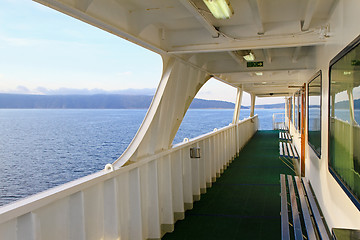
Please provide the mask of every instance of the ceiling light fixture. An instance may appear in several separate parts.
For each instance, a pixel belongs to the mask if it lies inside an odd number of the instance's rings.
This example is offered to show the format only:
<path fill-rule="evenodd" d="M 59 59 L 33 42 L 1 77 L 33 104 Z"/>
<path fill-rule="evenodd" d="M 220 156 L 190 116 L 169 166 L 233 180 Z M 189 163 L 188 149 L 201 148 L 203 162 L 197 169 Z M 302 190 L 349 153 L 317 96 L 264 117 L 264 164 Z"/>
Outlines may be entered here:
<path fill-rule="evenodd" d="M 234 13 L 233 9 L 230 4 L 229 0 L 203 0 L 206 5 L 209 9 L 213 16 L 218 19 L 229 19 Z"/>
<path fill-rule="evenodd" d="M 254 73 L 258 76 L 262 76 L 263 74 L 263 72 L 256 72 Z"/>
<path fill-rule="evenodd" d="M 249 52 L 248 54 L 243 56 L 243 58 L 247 61 L 254 61 L 255 59 L 255 57 L 253 53 Z"/>

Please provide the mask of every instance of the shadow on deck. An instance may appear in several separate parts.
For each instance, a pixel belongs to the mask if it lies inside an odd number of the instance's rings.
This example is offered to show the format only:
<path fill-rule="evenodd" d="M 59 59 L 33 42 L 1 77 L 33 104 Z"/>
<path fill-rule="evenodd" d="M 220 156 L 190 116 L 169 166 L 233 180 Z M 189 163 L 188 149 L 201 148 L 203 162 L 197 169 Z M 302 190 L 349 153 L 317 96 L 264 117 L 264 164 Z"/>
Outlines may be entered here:
<path fill-rule="evenodd" d="M 193 209 L 186 212 L 184 220 L 177 221 L 175 225 L 175 231 L 171 233 L 167 233 L 162 239 L 274 239 L 280 239 L 281 228 L 280 221 L 280 189 L 279 178 L 280 173 L 293 175 L 293 173 L 279 158 L 278 131 L 258 131 L 240 153 L 239 157 L 235 159 L 211 188 L 207 189 L 207 193 L 201 195 L 201 200 L 194 203 Z"/>

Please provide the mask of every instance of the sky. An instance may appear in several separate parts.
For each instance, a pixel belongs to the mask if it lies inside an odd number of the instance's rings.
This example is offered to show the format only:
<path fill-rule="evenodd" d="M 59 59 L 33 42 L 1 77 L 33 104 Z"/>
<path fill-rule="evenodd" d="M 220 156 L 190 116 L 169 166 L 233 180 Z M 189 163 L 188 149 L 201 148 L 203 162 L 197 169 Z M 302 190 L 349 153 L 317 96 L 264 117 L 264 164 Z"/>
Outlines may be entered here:
<path fill-rule="evenodd" d="M 103 93 L 118 93 L 128 89 L 136 89 L 140 92 L 142 88 L 147 92 L 154 92 L 161 78 L 162 62 L 161 56 L 143 48 L 97 28 L 44 6 L 30 0 L 0 0 L 0 93 L 54 94 L 80 94 Z M 236 97 L 236 89 L 216 80 L 210 80 L 200 91 L 196 97 L 206 99 L 224 100 L 234 102 Z M 242 105 L 250 105 L 250 97 L 245 93 Z M 261 100 L 256 103 L 270 102 Z"/>

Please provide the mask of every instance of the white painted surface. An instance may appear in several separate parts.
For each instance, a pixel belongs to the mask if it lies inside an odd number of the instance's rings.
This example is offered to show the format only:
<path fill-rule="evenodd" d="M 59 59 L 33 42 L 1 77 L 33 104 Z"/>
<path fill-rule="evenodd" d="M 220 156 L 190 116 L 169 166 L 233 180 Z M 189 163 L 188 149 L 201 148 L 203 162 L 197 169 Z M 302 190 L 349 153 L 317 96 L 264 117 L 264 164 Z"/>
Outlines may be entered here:
<path fill-rule="evenodd" d="M 63 231 L 59 239 L 65 235 L 75 239 L 88 238 L 88 231 L 96 237 L 120 233 L 122 239 L 139 239 L 158 234 L 160 224 L 169 223 L 170 210 L 181 209 L 181 202 L 173 199 L 174 193 L 167 195 L 166 191 L 182 188 L 184 203 L 192 203 L 192 196 L 201 184 L 199 167 L 204 164 L 189 162 L 188 148 L 198 142 L 204 149 L 206 182 L 218 174 L 232 155 L 237 153 L 253 133 L 253 128 L 246 129 L 246 125 L 257 124 L 257 117 L 254 124 L 249 120 L 171 148 L 171 143 L 187 109 L 196 93 L 211 75 L 257 96 L 290 95 L 297 90 L 294 86 L 299 86 L 308 81 L 317 70 L 322 70 L 322 155 L 320 160 L 306 144 L 306 175 L 310 180 L 329 227 L 360 228 L 360 212 L 355 207 L 328 171 L 328 69 L 330 60 L 360 34 L 358 19 L 360 4 L 359 0 L 261 1 L 257 4 L 248 0 L 231 1 L 236 14 L 228 21 L 218 21 L 209 17 L 209 24 L 199 20 L 199 14 L 186 7 L 179 1 L 158 0 L 154 1 L 128 0 L 117 1 L 51 0 L 35 0 L 55 9 L 105 30 L 161 54 L 164 60 L 163 75 L 151 106 L 144 121 L 132 143 L 121 158 L 114 164 L 114 172 L 99 172 L 0 209 L 0 235 L 12 239 L 48 237 L 53 226 L 51 221 L 46 222 L 54 209 L 60 209 L 53 219 Z M 239 52 L 251 49 L 259 61 L 264 59 L 263 76 L 254 75 L 259 69 L 248 69 L 245 61 L 237 61 L 230 52 Z M 158 216 L 142 202 L 142 195 L 151 202 L 161 202 L 165 199 L 174 201 L 159 207 Z M 159 183 L 149 169 L 156 169 L 161 179 L 170 179 L 165 170 L 171 171 L 171 179 L 182 179 L 181 183 Z M 70 216 L 68 209 L 73 209 L 71 218 L 79 219 L 77 224 L 69 226 L 61 223 Z M 300 149 L 299 133 L 290 125 L 294 143 Z M 104 217 L 117 221 L 110 230 L 104 226 Z M 158 218 L 160 222 L 150 227 L 144 216 Z M 221 33 L 217 39 L 208 29 L 216 25 Z M 152 193 L 158 191 L 158 200 L 150 192 L 149 183 L 157 183 L 157 188 L 151 188 Z M 118 206 L 113 216 L 106 204 Z M 180 167 L 182 174 L 174 173 L 174 164 Z M 113 187 L 117 193 L 108 198 L 103 195 L 111 194 Z M 125 167 L 120 167 L 129 160 L 135 163 Z M 84 233 L 77 233 L 71 229 L 77 227 Z M 144 166 L 156 160 L 155 166 Z M 194 1 L 200 8 L 202 1 Z M 236 133 L 231 135 L 230 129 L 236 129 Z M 148 176 L 149 181 L 144 181 L 143 176 Z M 257 35 L 262 29 L 265 35 Z M 321 32 L 325 29 L 330 31 L 325 34 Z M 235 139 L 229 146 L 229 139 Z M 85 215 L 95 219 L 86 219 Z"/>
<path fill-rule="evenodd" d="M 247 119 L 193 139 L 187 142 L 178 144 L 169 149 L 147 157 L 127 166 L 110 171 L 105 170 L 46 191 L 0 208 L 0 239 L 55 239 L 97 239 L 138 239 L 161 238 L 161 225 L 171 225 L 175 222 L 174 213 L 184 212 L 184 204 L 192 204 L 196 195 L 200 195 L 200 189 L 210 183 L 239 151 L 258 129 L 258 116 Z M 202 157 L 197 159 L 190 159 L 190 147 L 200 146 Z M 242 142 L 236 147 L 238 141 Z"/>
<path fill-rule="evenodd" d="M 328 169 L 328 127 L 329 105 L 328 101 L 329 77 L 329 64 L 332 59 L 353 40 L 360 34 L 360 24 L 352 24 L 358 20 L 358 12 L 360 8 L 360 2 L 355 0 L 340 0 L 334 8 L 333 13 L 329 18 L 329 23 L 331 27 L 331 35 L 327 43 L 316 49 L 316 63 L 314 71 L 307 76 L 309 82 L 312 76 L 318 71 L 322 69 L 322 116 L 321 155 L 320 160 L 306 141 L 305 175 L 309 179 L 328 225 L 329 229 L 336 228 L 347 228 L 360 229 L 360 212 L 351 201 L 330 173 Z M 299 134 L 292 125 L 290 129 L 291 134 L 294 135 L 293 139 L 297 149 L 301 149 Z"/>

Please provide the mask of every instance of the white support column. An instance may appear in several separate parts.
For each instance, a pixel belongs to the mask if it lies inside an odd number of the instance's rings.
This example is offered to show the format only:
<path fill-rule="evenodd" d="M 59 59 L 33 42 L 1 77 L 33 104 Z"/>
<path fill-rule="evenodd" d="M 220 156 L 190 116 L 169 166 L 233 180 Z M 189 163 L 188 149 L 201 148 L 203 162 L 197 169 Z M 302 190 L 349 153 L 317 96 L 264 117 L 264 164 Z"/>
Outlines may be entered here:
<path fill-rule="evenodd" d="M 256 95 L 255 94 L 251 94 L 251 106 L 250 117 L 253 117 L 254 115 L 255 103 Z"/>
<path fill-rule="evenodd" d="M 332 105 L 331 110 L 331 117 L 334 118 L 335 116 L 335 94 L 332 94 L 331 97 L 331 107 Z"/>
<path fill-rule="evenodd" d="M 139 129 L 134 138 L 120 158 L 113 163 L 115 169 L 119 168 L 129 161 L 137 161 L 144 157 L 163 150 L 171 148 L 172 142 L 189 107 L 196 94 L 210 77 L 207 73 L 191 65 L 178 60 L 174 58 L 165 56 L 163 74 L 155 95 L 147 113 Z"/>
<path fill-rule="evenodd" d="M 241 105 L 242 100 L 243 90 L 242 88 L 238 88 L 237 93 L 235 109 L 234 110 L 234 114 L 232 123 L 235 124 L 238 122 L 239 118 L 240 111 Z"/>
<path fill-rule="evenodd" d="M 349 106 L 350 116 L 351 124 L 353 125 L 357 125 L 354 115 L 354 102 L 353 93 L 352 89 L 348 89 L 347 91 L 349 102 Z"/>

